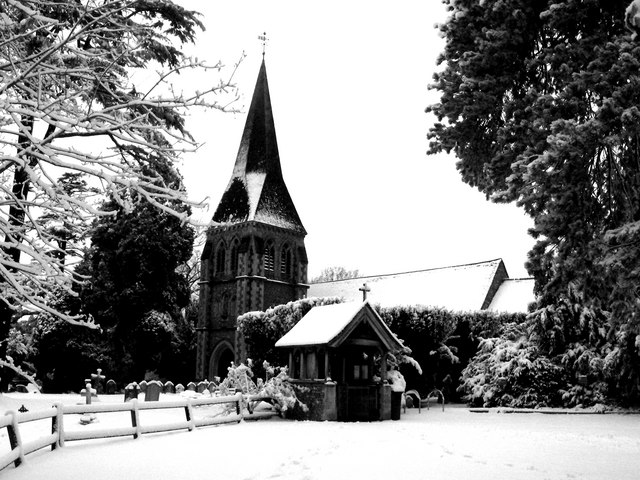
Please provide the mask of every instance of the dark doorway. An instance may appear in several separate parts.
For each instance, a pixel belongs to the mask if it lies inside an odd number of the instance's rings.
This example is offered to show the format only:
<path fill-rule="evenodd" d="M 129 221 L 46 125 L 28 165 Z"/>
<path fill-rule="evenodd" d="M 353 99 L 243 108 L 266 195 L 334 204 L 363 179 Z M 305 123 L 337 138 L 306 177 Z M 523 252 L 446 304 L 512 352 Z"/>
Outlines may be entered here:
<path fill-rule="evenodd" d="M 222 380 L 226 378 L 228 373 L 228 369 L 234 360 L 234 355 L 232 351 L 227 348 L 220 355 L 217 363 L 216 370 L 216 375 Z"/>

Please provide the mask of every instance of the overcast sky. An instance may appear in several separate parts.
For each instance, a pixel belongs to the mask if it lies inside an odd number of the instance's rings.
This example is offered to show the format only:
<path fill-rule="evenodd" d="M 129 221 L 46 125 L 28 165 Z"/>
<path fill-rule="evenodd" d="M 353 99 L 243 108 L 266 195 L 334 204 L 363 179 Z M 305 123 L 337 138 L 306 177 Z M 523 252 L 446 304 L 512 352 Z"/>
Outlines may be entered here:
<path fill-rule="evenodd" d="M 200 36 L 194 53 L 213 64 L 221 60 L 230 67 L 246 52 L 245 57 L 234 78 L 242 94 L 237 106 L 243 113 L 223 114 L 215 111 L 191 116 L 187 125 L 198 141 L 206 142 L 196 154 L 186 155 L 182 170 L 190 196 L 195 199 L 209 198 L 210 208 L 198 214 L 204 219 L 210 219 L 231 175 L 262 56 L 262 46 L 257 36 L 267 31 L 266 65 L 284 178 L 308 234 L 306 238 L 310 278 L 329 266 L 343 266 L 368 275 L 406 271 L 503 258 L 511 277 L 527 276 L 523 264 L 533 243 L 526 230 L 533 224 L 516 206 L 489 204 L 483 195 L 462 182 L 456 170 L 454 156 L 427 156 L 427 132 L 433 119 L 423 112 L 426 106 L 438 99 L 437 92 L 427 90 L 443 43 L 433 25 L 446 19 L 444 7 L 436 0 L 387 2 L 377 1 L 232 1 L 176 0 L 188 8 L 202 12 L 207 31 Z M 187 79 L 207 85 L 219 82 L 219 74 L 213 73 Z"/>

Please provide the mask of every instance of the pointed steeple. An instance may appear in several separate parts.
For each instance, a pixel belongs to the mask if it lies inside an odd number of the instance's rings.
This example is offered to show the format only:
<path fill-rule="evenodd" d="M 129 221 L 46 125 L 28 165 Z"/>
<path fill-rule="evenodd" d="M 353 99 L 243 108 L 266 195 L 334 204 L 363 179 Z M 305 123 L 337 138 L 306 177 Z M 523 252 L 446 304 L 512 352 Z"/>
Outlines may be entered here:
<path fill-rule="evenodd" d="M 298 215 L 283 178 L 281 168 L 264 58 L 263 58 L 246 121 L 232 176 L 213 217 L 213 222 L 226 223 L 237 223 L 247 221 L 255 221 L 306 233 Z"/>

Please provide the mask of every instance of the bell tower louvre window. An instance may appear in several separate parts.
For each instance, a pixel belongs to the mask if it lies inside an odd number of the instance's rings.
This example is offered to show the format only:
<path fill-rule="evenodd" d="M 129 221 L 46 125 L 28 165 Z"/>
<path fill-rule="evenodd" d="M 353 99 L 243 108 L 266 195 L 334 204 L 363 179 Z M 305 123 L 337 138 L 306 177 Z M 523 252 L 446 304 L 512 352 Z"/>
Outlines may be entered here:
<path fill-rule="evenodd" d="M 230 254 L 230 264 L 231 274 L 235 276 L 238 272 L 238 264 L 239 246 L 239 242 L 236 238 L 232 244 Z"/>
<path fill-rule="evenodd" d="M 286 244 L 282 249 L 280 261 L 280 272 L 282 277 L 287 279 L 291 277 L 292 269 L 292 255 L 290 247 Z"/>
<path fill-rule="evenodd" d="M 216 254 L 216 265 L 215 270 L 216 274 L 223 273 L 225 270 L 226 252 L 223 244 L 219 244 Z"/>
<path fill-rule="evenodd" d="M 275 270 L 275 250 L 272 242 L 268 242 L 265 248 L 263 259 L 265 275 L 269 278 L 273 278 Z"/>

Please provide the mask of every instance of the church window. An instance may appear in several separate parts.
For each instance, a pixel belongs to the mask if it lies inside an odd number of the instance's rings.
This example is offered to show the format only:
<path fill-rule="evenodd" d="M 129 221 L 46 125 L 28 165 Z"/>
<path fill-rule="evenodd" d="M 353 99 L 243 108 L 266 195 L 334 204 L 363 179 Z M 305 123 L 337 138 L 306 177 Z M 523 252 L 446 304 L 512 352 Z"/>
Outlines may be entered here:
<path fill-rule="evenodd" d="M 239 242 L 236 238 L 232 244 L 230 254 L 230 264 L 231 272 L 234 276 L 238 274 L 238 264 L 239 246 Z"/>
<path fill-rule="evenodd" d="M 291 276 L 292 272 L 292 253 L 290 247 L 286 244 L 282 249 L 280 261 L 280 272 L 283 277 L 287 278 Z"/>
<path fill-rule="evenodd" d="M 223 273 L 225 270 L 226 253 L 225 250 L 224 245 L 221 243 L 218 247 L 216 254 L 216 265 L 215 272 L 218 273 Z"/>
<path fill-rule="evenodd" d="M 263 260 L 265 275 L 272 276 L 275 270 L 275 250 L 272 242 L 268 242 L 265 249 L 263 256 Z"/>

